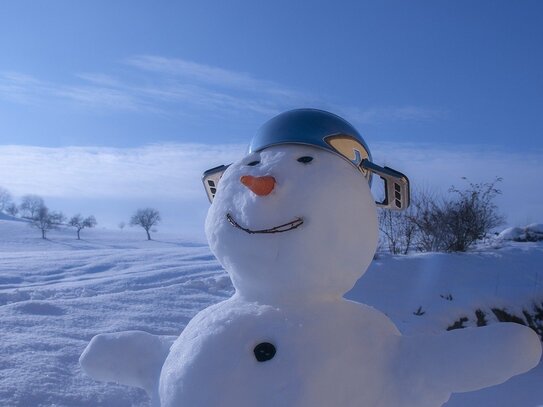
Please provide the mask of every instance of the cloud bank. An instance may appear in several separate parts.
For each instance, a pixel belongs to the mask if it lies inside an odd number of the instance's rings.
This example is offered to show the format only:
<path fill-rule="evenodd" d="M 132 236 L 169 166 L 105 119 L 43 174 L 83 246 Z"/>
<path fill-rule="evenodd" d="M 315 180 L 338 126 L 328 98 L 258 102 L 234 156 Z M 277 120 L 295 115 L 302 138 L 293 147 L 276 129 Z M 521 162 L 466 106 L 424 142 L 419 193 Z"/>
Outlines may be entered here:
<path fill-rule="evenodd" d="M 191 200 L 203 193 L 201 178 L 203 171 L 221 163 L 229 163 L 242 155 L 245 146 L 231 145 L 165 144 L 167 145 L 153 145 L 137 148 L 74 147 L 52 148 L 21 146 L 0 146 L 0 174 L 10 174 L 2 180 L 3 185 L 17 195 L 34 193 L 48 197 L 61 198 L 75 197 L 86 198 L 131 198 L 136 199 L 148 196 L 153 196 L 163 199 Z"/>
<path fill-rule="evenodd" d="M 183 208 L 183 211 L 173 211 L 169 222 L 181 225 L 190 224 L 196 229 L 202 225 L 208 203 L 201 182 L 201 176 L 204 170 L 222 164 L 227 164 L 242 157 L 246 146 L 238 145 L 168 144 L 125 149 L 114 148 L 84 147 L 49 148 L 21 146 L 0 146 L 0 174 L 4 175 L 0 183 L 17 197 L 29 193 L 39 194 L 49 201 L 53 200 L 59 210 L 76 211 L 73 202 L 93 202 L 94 207 L 86 207 L 99 218 L 108 218 L 109 202 L 131 202 L 133 207 L 149 202 L 158 207 Z M 463 176 L 474 182 L 490 182 L 496 177 L 502 177 L 503 181 L 499 186 L 504 193 L 498 198 L 498 204 L 510 223 L 520 225 L 532 222 L 543 222 L 543 190 L 537 187 L 543 168 L 541 153 L 523 154 L 511 154 L 504 151 L 453 146 L 439 146 L 404 144 L 381 144 L 372 145 L 373 156 L 376 163 L 389 166 L 405 173 L 411 180 L 414 190 L 428 188 L 445 193 L 451 185 L 464 186 Z"/>

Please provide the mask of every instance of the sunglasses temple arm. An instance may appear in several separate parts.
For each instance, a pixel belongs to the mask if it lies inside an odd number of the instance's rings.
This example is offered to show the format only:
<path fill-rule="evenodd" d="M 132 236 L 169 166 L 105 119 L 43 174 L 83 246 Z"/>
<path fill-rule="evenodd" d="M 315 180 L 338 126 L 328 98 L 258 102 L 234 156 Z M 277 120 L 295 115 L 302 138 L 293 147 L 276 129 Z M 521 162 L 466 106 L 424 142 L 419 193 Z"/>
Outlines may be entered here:
<path fill-rule="evenodd" d="M 385 199 L 381 202 L 375 202 L 380 207 L 396 210 L 404 210 L 410 205 L 410 188 L 409 179 L 404 174 L 389 167 L 381 167 L 366 159 L 361 162 L 360 167 L 376 174 L 383 179 L 385 186 Z"/>
<path fill-rule="evenodd" d="M 213 201 L 217 188 L 219 181 L 223 174 L 230 165 L 221 165 L 205 171 L 202 177 L 202 181 L 208 197 L 210 203 Z"/>

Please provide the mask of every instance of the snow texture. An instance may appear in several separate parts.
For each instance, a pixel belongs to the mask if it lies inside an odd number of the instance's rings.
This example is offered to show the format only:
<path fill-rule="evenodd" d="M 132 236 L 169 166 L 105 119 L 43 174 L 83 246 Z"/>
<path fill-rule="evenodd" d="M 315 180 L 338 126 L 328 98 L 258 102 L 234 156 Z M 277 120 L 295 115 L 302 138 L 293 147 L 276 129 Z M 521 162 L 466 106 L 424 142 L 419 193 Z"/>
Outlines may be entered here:
<path fill-rule="evenodd" d="M 520 227 L 514 227 L 508 228 L 503 231 L 498 235 L 498 239 L 504 240 L 521 241 L 536 241 L 543 240 L 543 224 L 534 223 L 522 228 Z"/>
<path fill-rule="evenodd" d="M 134 331 L 97 337 L 90 343 L 82 357 L 84 370 L 96 379 L 113 381 L 145 388 L 155 405 L 164 407 L 185 406 L 309 406 L 435 407 L 443 405 L 454 392 L 466 392 L 498 384 L 537 365 L 542 354 L 538 336 L 527 327 L 512 323 L 433 334 L 403 336 L 387 316 L 373 308 L 343 299 L 371 262 L 377 245 L 376 208 L 366 179 L 347 161 L 329 152 L 310 147 L 282 145 L 251 154 L 229 167 L 222 179 L 206 220 L 206 233 L 211 249 L 230 276 L 236 292 L 232 298 L 204 310 L 193 318 L 167 353 L 168 340 Z M 271 344 L 276 353 L 265 361 L 258 361 L 255 354 L 258 344 Z M 267 177 L 267 191 L 251 189 L 246 177 Z M 290 223 L 281 233 L 255 233 Z M 275 179 L 270 190 L 269 177 Z M 312 156 L 312 161 L 297 159 Z"/>
<path fill-rule="evenodd" d="M 0 405 L 13 407 L 46 406 L 66 407 L 81 406 L 112 407 L 149 406 L 149 399 L 144 391 L 116 384 L 94 381 L 81 371 L 77 360 L 93 335 L 99 332 L 146 330 L 155 334 L 177 336 L 190 319 L 201 310 L 231 296 L 233 291 L 230 281 L 206 247 L 198 243 L 183 241 L 159 232 L 155 241 L 147 242 L 141 232 L 94 229 L 85 234 L 85 240 L 77 241 L 73 229 L 52 231 L 47 241 L 24 222 L 0 220 L 0 376 Z M 350 299 L 367 303 L 389 315 L 404 334 L 415 335 L 422 333 L 441 333 L 458 317 L 472 315 L 475 308 L 506 307 L 512 313 L 520 314 L 523 307 L 530 307 L 533 301 L 543 302 L 543 291 L 540 266 L 543 262 L 543 244 L 507 242 L 496 248 L 488 247 L 474 253 L 452 254 L 431 253 L 406 256 L 380 255 L 348 294 Z M 454 394 L 445 407 L 535 407 L 543 404 L 543 366 L 539 365 L 536 369 L 515 377 L 500 385 L 473 392 Z M 421 317 L 413 313 L 420 305 L 425 312 Z M 468 325 L 476 326 L 472 317 Z"/>
<path fill-rule="evenodd" d="M 112 383 L 124 378 L 150 392 L 157 375 L 157 364 L 166 357 L 165 350 L 174 338 L 188 346 L 175 347 L 170 356 L 174 360 L 176 356 L 201 345 L 216 353 L 191 355 L 185 365 L 200 364 L 198 368 L 191 369 L 191 380 L 201 386 L 193 396 L 204 398 L 217 386 L 240 380 L 234 367 L 221 376 L 200 376 L 210 367 L 200 365 L 207 361 L 212 366 L 225 359 L 232 361 L 224 344 L 231 346 L 250 328 L 251 338 L 237 349 L 239 362 L 249 369 L 267 368 L 265 373 L 284 384 L 282 391 L 287 394 L 311 397 L 307 389 L 296 390 L 287 378 L 296 378 L 297 385 L 314 380 L 329 387 L 344 371 L 334 366 L 336 353 L 341 363 L 344 348 L 359 358 L 367 331 L 347 324 L 350 317 L 371 322 L 373 329 L 396 330 L 381 312 L 391 318 L 407 340 L 398 351 L 415 346 L 423 350 L 432 345 L 422 339 L 440 337 L 447 348 L 434 350 L 434 360 L 414 351 L 410 358 L 391 360 L 390 371 L 399 376 L 410 375 L 422 359 L 432 363 L 427 367 L 434 374 L 441 364 L 451 364 L 453 370 L 460 368 L 465 359 L 481 360 L 481 354 L 470 344 L 487 340 L 498 356 L 487 355 L 490 370 L 498 364 L 514 350 L 518 358 L 530 357 L 522 338 L 509 331 L 508 324 L 498 325 L 490 310 L 497 306 L 517 315 L 543 300 L 541 269 L 543 262 L 543 242 L 516 243 L 508 241 L 470 253 L 456 254 L 433 253 L 398 256 L 380 254 L 346 297 L 370 305 L 374 308 L 336 298 L 310 300 L 307 296 L 292 299 L 286 304 L 268 304 L 235 296 L 230 280 L 204 244 L 182 240 L 160 233 L 149 243 L 141 232 L 95 229 L 87 231 L 83 240 L 78 241 L 72 229 L 52 230 L 46 241 L 24 221 L 2 214 L 0 223 L 0 405 L 14 407 L 62 407 L 85 406 L 110 407 L 149 406 L 150 399 L 144 390 Z M 532 407 L 543 405 L 543 367 L 541 363 L 535 370 L 512 378 L 503 384 L 472 392 L 453 394 L 445 407 Z M 445 329 L 460 317 L 469 317 L 468 326 L 474 326 L 474 309 L 485 310 L 491 327 L 445 333 Z M 255 344 L 262 341 L 273 342 L 277 348 L 275 358 L 259 364 L 252 355 Z M 103 382 L 95 381 L 81 371 L 78 360 L 91 338 L 102 332 L 82 358 L 83 364 L 92 348 L 107 359 L 90 358 L 85 368 Z M 312 351 L 322 345 L 313 338 L 328 337 L 338 349 L 325 349 L 326 358 Z M 336 369 L 330 382 L 323 381 L 319 371 L 307 371 L 307 365 L 314 366 L 319 359 L 323 370 Z M 357 386 L 367 388 L 378 380 L 379 370 L 357 380 Z M 442 361 L 451 348 L 447 342 L 454 339 L 457 359 Z M 497 344 L 515 341 L 514 348 L 501 352 Z M 218 405 L 222 406 L 235 392 L 228 388 Z M 455 335 L 462 335 L 469 344 L 459 348 Z M 422 381 L 413 384 L 413 391 L 428 387 Z M 172 397 L 176 397 L 177 387 L 164 386 Z M 200 323 L 207 327 L 204 337 L 198 339 Z M 173 379 L 185 374 L 183 370 L 172 369 Z M 466 384 L 473 388 L 480 385 L 479 377 Z M 525 363 L 521 360 L 513 360 L 512 368 Z M 244 378 L 247 383 L 256 382 L 256 377 Z M 281 363 L 288 363 L 287 376 Z M 269 394 L 273 391 L 265 387 L 262 394 Z M 354 332 L 345 338 L 338 333 Z M 140 375 L 134 367 L 144 367 Z M 277 236 L 304 230 L 300 228 Z M 254 330 L 266 334 L 257 337 Z M 211 346 L 214 340 L 220 347 Z M 326 405 L 319 400 L 315 405 Z"/>

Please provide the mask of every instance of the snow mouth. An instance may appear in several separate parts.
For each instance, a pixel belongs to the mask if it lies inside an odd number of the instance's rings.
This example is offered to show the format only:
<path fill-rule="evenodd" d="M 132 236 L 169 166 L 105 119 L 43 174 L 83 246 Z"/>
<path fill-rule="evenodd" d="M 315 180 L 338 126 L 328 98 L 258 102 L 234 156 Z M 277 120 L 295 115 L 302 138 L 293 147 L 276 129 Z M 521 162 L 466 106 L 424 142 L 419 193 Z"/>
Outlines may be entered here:
<path fill-rule="evenodd" d="M 238 224 L 230 213 L 225 216 L 231 225 L 250 234 L 266 234 L 279 233 L 289 231 L 297 228 L 303 224 L 304 222 L 302 218 L 297 218 L 287 223 L 267 229 L 257 230 L 253 230 L 245 228 Z"/>

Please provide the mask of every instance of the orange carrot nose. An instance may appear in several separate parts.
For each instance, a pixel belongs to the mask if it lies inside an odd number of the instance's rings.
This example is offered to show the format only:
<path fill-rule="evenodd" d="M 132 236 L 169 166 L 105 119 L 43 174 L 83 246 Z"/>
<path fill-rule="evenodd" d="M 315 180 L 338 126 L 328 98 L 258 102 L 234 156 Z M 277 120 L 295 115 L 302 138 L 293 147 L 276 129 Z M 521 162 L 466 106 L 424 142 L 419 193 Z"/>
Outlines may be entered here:
<path fill-rule="evenodd" d="M 271 176 L 255 177 L 247 175 L 242 177 L 241 175 L 240 182 L 248 188 L 257 195 L 261 196 L 265 196 L 269 194 L 273 191 L 276 182 L 274 177 Z"/>

